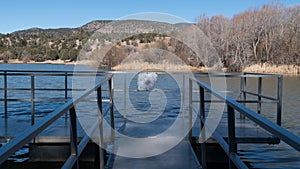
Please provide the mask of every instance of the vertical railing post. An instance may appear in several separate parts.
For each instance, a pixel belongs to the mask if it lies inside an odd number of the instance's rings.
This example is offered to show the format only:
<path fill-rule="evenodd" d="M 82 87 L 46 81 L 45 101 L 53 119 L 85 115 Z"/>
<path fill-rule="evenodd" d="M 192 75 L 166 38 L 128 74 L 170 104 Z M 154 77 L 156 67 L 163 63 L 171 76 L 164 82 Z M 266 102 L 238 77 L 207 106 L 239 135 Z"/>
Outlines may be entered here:
<path fill-rule="evenodd" d="M 245 93 L 246 87 L 246 82 L 247 80 L 245 75 L 247 74 L 243 73 L 241 77 L 241 87 L 240 85 L 241 93 L 244 107 L 245 105 L 246 107 L 246 91 Z M 245 119 L 245 115 L 241 114 L 240 115 L 240 119 Z"/>
<path fill-rule="evenodd" d="M 234 109 L 230 106 L 229 105 L 227 106 L 228 110 L 228 136 L 229 152 L 229 169 L 235 169 L 236 167 L 230 158 L 231 155 L 237 153 L 237 147 L 235 131 L 235 114 Z"/>
<path fill-rule="evenodd" d="M 189 129 L 190 127 L 189 136 L 189 141 L 192 142 L 192 112 L 193 110 L 192 111 L 193 102 L 192 97 L 193 99 L 192 93 L 193 95 L 193 86 L 192 81 L 193 80 L 189 79 Z"/>
<path fill-rule="evenodd" d="M 206 133 L 204 125 L 205 117 L 205 103 L 204 92 L 204 88 L 201 86 L 199 86 L 200 103 L 200 116 L 201 136 L 202 140 L 201 138 L 201 156 L 202 164 L 202 168 L 205 169 L 207 168 L 206 163 L 206 149 L 205 138 L 206 138 L 205 131 Z"/>
<path fill-rule="evenodd" d="M 35 81 L 34 74 L 31 74 L 31 124 L 34 125 L 35 121 Z"/>
<path fill-rule="evenodd" d="M 258 97 L 257 112 L 259 114 L 261 114 L 261 108 L 262 102 L 261 104 L 262 96 L 261 98 L 262 92 L 262 77 L 259 77 L 258 80 Z"/>
<path fill-rule="evenodd" d="M 64 93 L 65 97 L 65 102 L 67 102 L 68 96 L 68 74 L 69 73 L 65 72 L 65 76 L 63 77 L 65 77 L 64 81 L 65 87 Z M 65 113 L 65 119 L 67 119 L 68 115 L 67 117 L 67 113 Z"/>
<path fill-rule="evenodd" d="M 204 88 L 201 86 L 199 86 L 200 101 L 200 116 L 204 121 L 205 115 L 205 103 L 204 100 L 205 102 L 204 97 Z M 201 125 L 203 125 L 203 123 L 201 120 Z"/>
<path fill-rule="evenodd" d="M 184 118 L 184 110 L 183 106 L 184 108 L 185 94 L 185 90 L 186 92 L 185 87 L 185 76 L 183 73 L 183 77 L 182 81 L 183 79 L 182 84 L 182 91 L 179 92 L 182 93 L 181 101 L 181 105 L 182 109 L 181 107 L 181 111 L 180 114 L 181 112 L 181 117 Z"/>
<path fill-rule="evenodd" d="M 68 74 L 69 73 L 65 72 L 65 77 L 64 75 L 65 79 L 65 84 L 64 82 L 65 86 L 65 91 L 64 89 L 65 95 L 64 93 L 65 97 L 65 99 L 67 103 L 68 95 Z"/>
<path fill-rule="evenodd" d="M 103 138 L 103 117 L 102 110 L 103 112 L 102 105 L 102 87 L 100 86 L 97 90 L 97 96 L 98 112 L 99 128 L 99 152 L 98 150 L 99 154 L 98 159 L 96 159 L 97 167 L 98 165 L 100 169 L 104 169 L 104 154 L 103 145 L 104 147 Z"/>
<path fill-rule="evenodd" d="M 276 120 L 278 125 L 281 126 L 282 110 L 282 95 L 283 81 L 283 77 L 281 74 L 278 78 L 277 94 L 277 118 Z"/>
<path fill-rule="evenodd" d="M 8 118 L 8 111 L 7 96 L 7 71 L 4 71 L 4 117 L 7 118 Z"/>
<path fill-rule="evenodd" d="M 113 99 L 114 95 L 113 88 L 113 83 L 112 78 L 108 81 L 109 85 L 109 89 L 110 93 L 109 92 L 110 98 L 110 117 L 111 127 L 112 131 L 111 129 L 111 135 L 113 141 L 114 139 L 115 131 L 114 116 L 114 103 Z"/>
<path fill-rule="evenodd" d="M 126 85 L 127 81 L 127 77 L 125 72 L 123 78 L 124 76 L 124 110 L 125 122 L 126 124 L 127 118 L 126 111 L 127 107 L 126 102 L 127 99 L 126 98 L 127 94 L 126 96 L 127 88 L 127 83 Z"/>
<path fill-rule="evenodd" d="M 76 112 L 74 107 L 75 105 L 70 109 L 70 139 L 71 147 L 70 145 L 71 151 L 71 155 L 76 157 L 76 162 L 74 166 L 73 167 L 73 168 L 78 169 L 79 167 L 78 154 L 77 137 L 77 131 L 76 116 Z"/>

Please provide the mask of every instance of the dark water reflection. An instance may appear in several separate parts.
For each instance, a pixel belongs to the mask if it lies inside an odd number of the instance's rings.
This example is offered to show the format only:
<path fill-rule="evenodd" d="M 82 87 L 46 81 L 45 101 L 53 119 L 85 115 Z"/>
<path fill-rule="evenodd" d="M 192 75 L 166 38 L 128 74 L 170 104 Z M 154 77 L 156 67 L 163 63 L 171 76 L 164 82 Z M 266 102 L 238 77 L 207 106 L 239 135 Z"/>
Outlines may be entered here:
<path fill-rule="evenodd" d="M 286 144 L 282 142 L 278 145 L 243 145 L 240 147 L 248 151 L 240 153 L 244 156 L 245 161 L 249 161 L 253 168 L 264 168 L 281 169 L 285 168 L 294 169 L 300 169 L 300 153 L 296 151 Z M 300 136 L 300 76 L 284 76 L 283 85 L 283 105 L 282 126 L 286 129 L 290 131 L 299 136 Z M 272 89 L 276 83 L 273 81 L 267 81 L 267 83 Z M 262 90 L 271 93 L 271 91 L 268 91 L 268 86 L 266 91 L 266 89 Z"/>
<path fill-rule="evenodd" d="M 300 167 L 300 153 L 295 151 L 290 147 L 282 142 L 278 145 L 269 145 L 265 144 L 255 145 L 239 145 L 241 155 L 244 161 L 248 162 L 251 168 L 277 168 L 275 169 L 291 168 L 295 169 Z M 300 137 L 300 76 L 284 76 L 283 93 L 283 111 L 282 126 Z M 28 65 L 0 64 L 0 70 L 10 70 L 14 69 L 21 70 L 70 70 L 72 71 L 74 67 L 69 65 Z M 31 103 L 11 102 L 8 109 L 10 117 L 26 118 L 30 118 L 31 108 Z M 64 81 L 64 77 L 38 77 L 37 80 L 40 83 L 36 83 L 37 87 L 50 88 L 63 88 Z M 58 102 L 56 103 L 36 103 L 36 113 L 38 117 L 43 117 L 54 110 L 54 109 L 63 104 L 63 102 Z M 176 118 L 179 109 L 180 101 L 175 99 L 181 93 L 168 93 L 167 96 L 171 102 L 167 104 L 170 107 L 167 107 L 169 113 L 168 116 L 172 116 L 172 112 Z M 226 93 L 234 99 L 238 99 L 240 97 L 239 92 L 239 80 L 233 79 L 227 79 L 227 87 L 230 92 Z M 263 79 L 263 94 L 271 96 L 275 96 L 276 80 L 272 79 Z M 10 87 L 30 87 L 30 77 L 16 77 L 12 79 L 8 78 Z M 262 106 L 262 115 L 275 122 L 276 113 L 276 106 L 271 104 L 267 104 Z M 58 98 L 64 98 L 64 92 L 53 92 L 46 94 L 37 90 L 36 97 L 41 99 Z M 30 91 L 9 91 L 9 98 L 28 98 Z M 257 79 L 249 79 L 247 82 L 250 90 L 257 91 Z M 161 75 L 162 79 L 159 79 L 159 85 L 163 89 L 169 85 L 163 85 L 161 82 L 168 84 L 168 79 Z M 3 123 L 3 101 L 0 104 L 0 123 Z M 139 105 L 134 98 L 136 97 L 131 97 L 133 104 Z M 256 105 L 246 104 L 255 111 Z M 3 86 L 3 77 L 0 77 L 0 86 Z M 0 91 L 0 96 L 3 97 L 3 91 Z M 73 87 L 70 82 L 67 87 Z M 69 82 L 73 81 L 70 77 Z M 177 90 L 178 86 L 174 85 Z M 121 85 L 119 84 L 115 84 L 116 86 Z"/>

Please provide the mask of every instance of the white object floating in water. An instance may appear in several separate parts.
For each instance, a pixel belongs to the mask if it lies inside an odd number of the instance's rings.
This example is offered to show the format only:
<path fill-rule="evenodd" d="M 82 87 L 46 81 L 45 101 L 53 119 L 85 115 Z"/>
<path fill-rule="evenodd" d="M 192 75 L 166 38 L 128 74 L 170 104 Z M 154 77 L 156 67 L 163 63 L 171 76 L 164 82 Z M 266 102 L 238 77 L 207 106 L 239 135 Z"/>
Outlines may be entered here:
<path fill-rule="evenodd" d="M 140 91 L 150 91 L 154 89 L 156 87 L 157 77 L 158 76 L 157 73 L 151 72 L 141 72 L 143 73 L 139 73 L 137 81 L 138 89 Z"/>

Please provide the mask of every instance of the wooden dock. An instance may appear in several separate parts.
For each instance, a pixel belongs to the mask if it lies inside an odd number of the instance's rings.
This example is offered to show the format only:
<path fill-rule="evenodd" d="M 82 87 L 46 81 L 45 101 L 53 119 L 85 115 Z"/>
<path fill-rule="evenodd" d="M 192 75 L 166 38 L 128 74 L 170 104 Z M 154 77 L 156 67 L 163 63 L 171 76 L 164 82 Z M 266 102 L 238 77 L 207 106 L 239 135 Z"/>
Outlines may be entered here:
<path fill-rule="evenodd" d="M 280 139 L 300 152 L 300 139 L 296 136 L 284 129 L 280 128 L 282 111 L 282 76 L 246 74 L 239 75 L 229 74 L 228 77 L 236 77 L 241 79 L 241 101 L 237 102 L 217 91 L 207 84 L 193 77 L 189 78 L 189 107 L 183 112 L 172 112 L 172 115 L 163 114 L 153 121 L 145 123 L 136 123 L 125 117 L 114 108 L 115 103 L 114 89 L 112 85 L 112 74 L 109 74 L 101 81 L 69 101 L 59 108 L 41 120 L 37 116 L 35 122 L 40 124 L 31 127 L 30 115 L 27 119 L 5 116 L 0 119 L 0 141 L 8 143 L 1 147 L 0 156 L 0 163 L 5 162 L 13 153 L 29 143 L 29 162 L 45 162 L 54 161 L 64 162 L 63 168 L 79 167 L 79 162 L 82 162 L 84 154 L 90 155 L 88 160 L 101 168 L 105 164 L 107 168 L 117 169 L 154 168 L 173 169 L 180 168 L 201 168 L 206 169 L 210 162 L 216 163 L 218 157 L 231 168 L 235 166 L 239 168 L 248 168 L 239 156 L 238 144 L 249 143 L 278 144 Z M 86 121 L 90 128 L 97 130 L 98 135 L 104 142 L 104 146 L 113 147 L 113 152 L 105 154 L 86 134 L 78 120 L 78 115 L 74 106 L 96 90 L 97 96 L 98 113 L 109 114 L 110 124 L 117 131 L 126 136 L 134 138 L 143 138 L 143 144 L 136 144 L 136 142 L 125 141 L 117 134 L 112 138 L 111 130 L 103 127 L 103 123 L 97 123 Z M 223 114 L 220 121 L 215 120 L 217 127 L 210 138 L 203 144 L 199 142 L 200 124 L 199 116 L 206 118 L 211 118 L 206 111 L 207 103 L 220 101 L 226 103 L 227 108 Z M 277 97 L 262 96 L 262 77 L 274 77 L 278 79 Z M 259 115 L 262 103 L 273 103 L 277 105 L 276 124 Z M 258 80 L 258 92 L 254 93 L 246 90 L 246 78 L 255 76 Z M 196 121 L 192 128 L 192 139 L 188 133 L 190 116 L 197 114 Z M 252 111 L 240 103 L 257 103 L 257 112 Z M 109 100 L 102 95 L 105 82 L 109 88 Z M 182 123 L 173 129 L 171 133 L 161 134 L 170 129 L 177 119 Z M 208 100 L 206 93 L 214 94 L 219 100 Z M 134 154 L 143 153 L 140 157 L 124 155 L 124 150 Z M 258 100 L 247 100 L 246 95 L 256 96 Z M 136 118 L 145 118 L 147 114 L 138 114 Z M 94 120 L 99 118 L 97 114 L 89 118 Z M 174 145 L 164 150 L 160 149 L 167 145 Z M 239 118 L 240 114 L 249 118 L 243 119 Z M 159 153 L 153 154 L 154 150 L 160 150 Z M 196 83 L 198 91 L 193 91 Z M 3 103 L 7 103 L 9 99 L 5 98 Z M 104 160 L 105 155 L 109 156 L 108 160 Z M 130 109 L 121 110 L 129 113 Z M 217 151 L 210 149 L 217 146 Z M 34 99 L 32 98 L 32 104 L 34 109 Z M 103 106 L 104 99 L 108 103 Z M 197 92 L 198 96 L 192 97 Z M 118 112 L 121 116 L 115 116 Z M 5 71 L 4 76 L 8 76 Z M 144 150 L 150 150 L 150 153 Z"/>
<path fill-rule="evenodd" d="M 107 165 L 114 169 L 120 169 L 149 168 L 176 169 L 187 168 L 200 169 L 201 167 L 189 141 L 186 138 L 167 152 L 152 157 L 140 158 L 127 158 L 111 154 L 114 160 Z M 69 123 L 67 118 L 62 117 L 35 138 L 30 147 L 31 148 L 30 153 L 31 161 L 64 161 L 68 154 L 68 146 L 65 145 L 70 143 Z M 123 127 L 122 133 L 129 135 L 132 137 L 149 137 L 149 141 L 151 136 L 157 134 L 163 130 L 168 128 L 169 126 L 175 119 L 166 119 L 160 118 L 150 125 L 145 124 L 143 126 L 128 122 Z M 0 138 L 2 142 L 6 142 L 25 131 L 25 129 L 31 127 L 30 120 L 23 120 L 10 118 L 4 123 L 1 122 Z M 84 130 L 80 127 L 78 127 L 78 136 L 79 138 L 84 135 Z M 118 119 L 116 123 L 117 128 L 124 125 L 124 121 Z M 104 132 L 105 137 L 105 142 L 108 142 L 108 133 Z M 46 158 L 41 156 L 47 151 L 48 156 Z M 163 140 L 164 144 L 168 144 L 169 136 L 168 139 Z M 49 152 L 49 149 L 55 150 L 56 153 Z M 57 151 L 60 155 L 66 157 L 57 157 Z M 89 157 L 89 161 L 93 158 Z"/>
<path fill-rule="evenodd" d="M 139 158 L 132 158 L 119 156 L 117 155 L 112 158 L 114 159 L 110 161 L 109 168 L 116 169 L 152 169 L 156 168 L 167 169 L 180 169 L 185 168 L 196 169 L 200 169 L 201 167 L 190 143 L 186 137 L 172 148 L 164 153 L 149 157 Z M 152 140 L 157 140 L 155 136 L 159 134 L 170 126 L 174 122 L 176 118 L 159 118 L 154 121 L 150 123 L 145 124 L 137 123 L 129 122 L 131 121 L 126 122 L 125 128 L 121 132 L 126 135 L 137 138 L 147 138 L 147 145 L 152 144 L 156 144 L 158 143 Z M 179 136 L 173 135 L 168 135 L 170 136 L 159 137 L 159 143 L 156 147 L 164 146 L 166 144 L 171 144 L 172 140 L 177 140 Z M 143 153 L 144 150 L 149 151 L 149 147 L 151 149 L 152 146 L 146 147 L 141 147 L 137 145 L 135 148 L 127 147 L 133 151 L 140 151 Z M 186 128 L 188 123 L 184 123 Z M 119 142 L 117 137 L 115 142 Z M 184 120 L 181 122 L 185 122 Z"/>
<path fill-rule="evenodd" d="M 279 139 L 268 132 L 258 125 L 254 123 L 246 118 L 242 119 L 237 116 L 235 119 L 235 123 L 236 141 L 238 143 L 260 143 L 273 144 L 277 144 L 281 141 Z M 226 140 L 228 139 L 228 130 L 227 126 L 228 124 L 227 113 L 225 112 L 218 125 L 218 126 L 214 132 L 216 132 Z M 198 144 L 199 142 L 200 126 L 200 121 L 198 117 L 192 130 L 193 142 L 194 143 Z M 206 141 L 209 143 L 216 143 L 216 141 L 213 136 Z"/>
<path fill-rule="evenodd" d="M 56 121 L 45 130 L 36 137 L 35 138 L 34 142 L 37 143 L 56 143 L 60 142 L 61 143 L 70 141 L 70 127 L 69 118 L 62 117 Z M 31 127 L 31 119 L 22 119 L 11 117 L 12 118 L 4 119 L 0 119 L 1 120 L 0 125 L 0 142 L 6 142 L 21 134 Z M 77 126 L 79 126 L 77 132 L 79 137 L 85 136 L 85 132 L 78 122 L 77 121 Z M 38 123 L 39 120 L 35 121 Z"/>
<path fill-rule="evenodd" d="M 178 144 L 167 152 L 152 157 L 140 158 L 129 158 L 111 154 L 113 156 L 107 165 L 108 166 L 113 169 L 156 168 L 170 169 L 191 168 L 201 168 L 196 155 L 191 144 L 201 144 L 197 141 L 199 140 L 200 124 L 199 118 L 197 118 L 192 130 L 192 143 L 189 142 L 187 138 L 185 138 Z M 70 148 L 65 144 L 69 144 L 70 139 L 69 122 L 64 116 L 54 123 L 39 135 L 35 139 L 32 143 L 31 161 L 64 161 L 66 157 L 55 157 L 56 153 L 43 158 L 39 157 L 43 154 L 43 151 L 47 151 L 54 148 L 62 154 L 60 154 L 67 157 L 68 152 L 62 153 Z M 127 121 L 124 128 L 124 120 L 117 120 L 116 123 L 117 128 L 123 127 L 122 134 L 133 137 L 145 138 L 149 137 L 150 141 L 152 136 L 154 136 L 160 133 L 169 127 L 175 120 L 175 118 L 159 118 L 152 123 L 140 124 Z M 236 118 L 236 135 L 238 143 L 260 143 L 277 144 L 280 140 L 250 121 L 245 119 Z M 31 126 L 30 120 L 23 120 L 10 118 L 3 122 L 0 123 L 0 141 L 4 142 L 8 141 L 17 135 L 25 131 L 25 129 Z M 224 114 L 215 132 L 217 132 L 226 140 L 228 136 L 227 125 L 227 113 Z M 84 135 L 84 130 L 80 127 L 78 127 L 78 136 L 79 138 Z M 205 142 L 208 144 L 214 144 L 218 142 L 212 137 Z M 183 119 L 183 128 L 188 127 L 188 121 L 187 118 Z M 105 132 L 104 136 L 105 142 L 109 142 L 109 134 Z M 57 144 L 61 144 L 61 148 L 57 147 Z M 90 156 L 88 161 L 94 160 Z M 35 151 L 35 149 L 39 149 L 39 151 Z M 116 142 L 119 140 L 116 137 Z"/>
<path fill-rule="evenodd" d="M 186 140 L 181 142 L 180 143 L 170 150 L 162 154 L 155 156 L 144 158 L 130 158 L 118 156 L 115 157 L 113 163 L 111 167 L 113 169 L 153 169 L 157 168 L 164 169 L 181 169 L 185 168 L 192 169 L 200 169 L 201 167 L 192 149 L 192 147 L 188 140 L 187 142 Z"/>

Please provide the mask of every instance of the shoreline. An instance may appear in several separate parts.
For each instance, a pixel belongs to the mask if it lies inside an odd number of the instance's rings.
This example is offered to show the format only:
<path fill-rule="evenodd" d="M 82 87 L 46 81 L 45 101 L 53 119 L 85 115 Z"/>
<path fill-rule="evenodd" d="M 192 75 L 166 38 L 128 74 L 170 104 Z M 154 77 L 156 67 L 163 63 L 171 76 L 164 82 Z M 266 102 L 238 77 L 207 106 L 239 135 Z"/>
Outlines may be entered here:
<path fill-rule="evenodd" d="M 261 64 L 263 65 L 254 64 L 243 69 L 242 72 L 264 73 L 276 74 L 291 75 L 300 75 L 300 66 L 294 65 L 279 65 Z M 90 61 L 74 61 L 54 60 L 48 60 L 41 62 L 30 61 L 26 63 L 17 59 L 10 59 L 7 64 L 54 64 L 75 65 L 90 65 Z M 144 67 L 148 67 L 150 69 L 156 70 L 164 68 L 167 71 L 172 71 L 172 69 L 173 65 L 165 65 L 157 64 L 159 65 L 152 64 L 148 64 L 148 62 L 145 66 L 145 64 L 133 64 L 136 66 L 132 67 L 131 66 L 133 65 L 118 65 L 112 68 L 112 70 L 141 70 L 146 68 Z M 183 70 L 183 69 L 187 70 L 205 72 L 210 68 L 200 67 L 193 67 L 191 66 L 181 67 L 175 66 L 177 67 L 173 71 Z M 226 72 L 227 68 L 226 68 L 221 69 L 225 72 Z M 0 64 L 5 64 L 1 59 Z"/>
<path fill-rule="evenodd" d="M 276 65 L 264 64 L 260 65 L 256 64 L 246 67 L 243 71 L 243 72 L 247 72 L 262 73 L 278 74 L 289 75 L 300 75 L 300 66 L 294 65 Z"/>
<path fill-rule="evenodd" d="M 12 59 L 8 60 L 7 64 L 61 64 L 70 65 L 74 65 L 77 63 L 73 61 L 66 61 L 58 59 L 59 60 L 48 60 L 41 62 L 30 61 L 26 62 L 21 61 L 17 59 Z M 0 64 L 5 64 L 2 59 L 0 62 Z"/>

